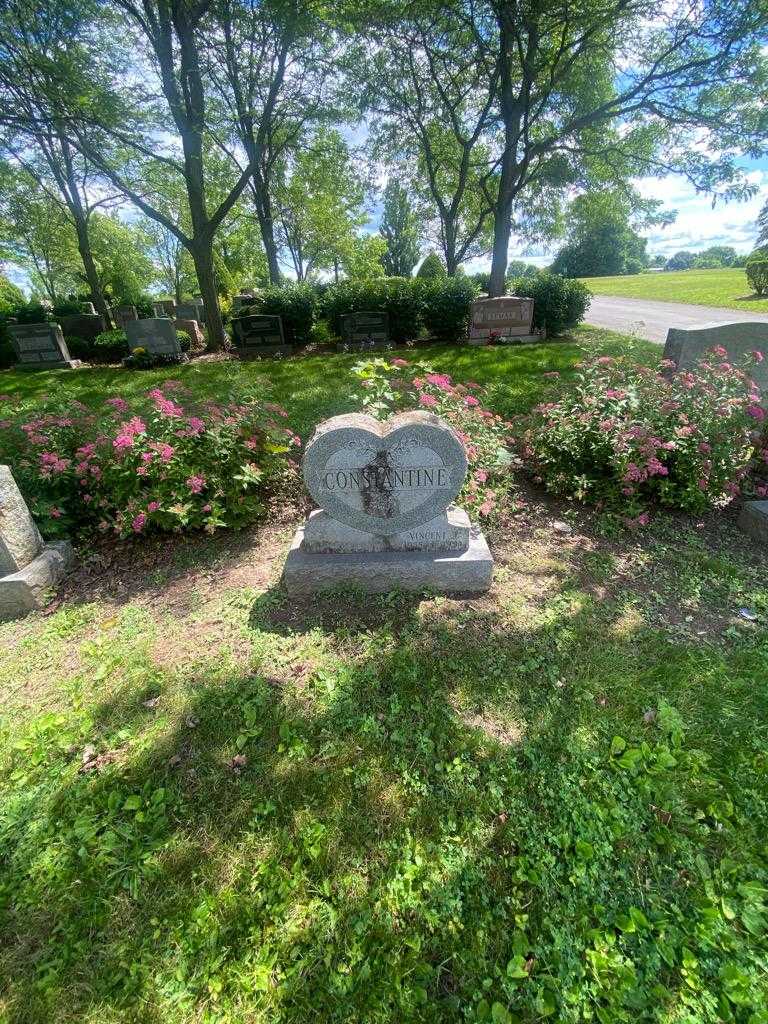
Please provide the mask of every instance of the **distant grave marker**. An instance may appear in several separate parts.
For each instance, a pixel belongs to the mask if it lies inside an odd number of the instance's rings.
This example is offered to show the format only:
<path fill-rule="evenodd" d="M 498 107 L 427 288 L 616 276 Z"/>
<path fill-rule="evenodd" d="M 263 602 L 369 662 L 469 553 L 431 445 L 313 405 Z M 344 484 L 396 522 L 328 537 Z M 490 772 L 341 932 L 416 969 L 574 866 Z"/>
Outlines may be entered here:
<path fill-rule="evenodd" d="M 194 302 L 186 302 L 177 304 L 174 314 L 177 319 L 191 320 L 195 320 L 200 323 L 204 322 L 204 307 L 202 303 Z"/>
<path fill-rule="evenodd" d="M 105 318 L 97 314 L 83 313 L 61 316 L 59 322 L 65 336 L 82 338 L 87 341 L 91 341 L 106 329 Z"/>
<path fill-rule="evenodd" d="M 12 324 L 7 327 L 17 360 L 17 368 L 26 370 L 68 368 L 75 368 L 82 365 L 81 361 L 71 359 L 61 328 L 58 324 L 45 323 L 41 324 Z"/>
<path fill-rule="evenodd" d="M 286 343 L 283 329 L 282 318 L 278 316 L 257 314 L 239 317 L 232 320 L 232 326 L 234 342 L 239 354 L 244 357 L 276 356 L 278 357 L 292 355 L 293 347 Z"/>
<path fill-rule="evenodd" d="M 337 347 L 339 351 L 371 351 L 387 349 L 391 347 L 389 336 L 389 321 L 388 314 L 383 311 L 361 311 L 347 314 L 342 317 L 342 341 Z"/>
<path fill-rule="evenodd" d="M 504 296 L 493 298 L 478 298 L 471 303 L 471 313 L 469 343 L 475 345 L 484 345 L 496 340 L 512 339 L 517 342 L 541 341 L 541 336 L 532 332 L 534 303 L 532 298 L 512 296 Z"/>
<path fill-rule="evenodd" d="M 152 355 L 160 355 L 181 356 L 181 350 L 174 325 L 170 319 L 162 318 L 150 318 L 127 322 L 126 329 L 128 343 L 132 352 L 138 348 L 142 348 Z"/>

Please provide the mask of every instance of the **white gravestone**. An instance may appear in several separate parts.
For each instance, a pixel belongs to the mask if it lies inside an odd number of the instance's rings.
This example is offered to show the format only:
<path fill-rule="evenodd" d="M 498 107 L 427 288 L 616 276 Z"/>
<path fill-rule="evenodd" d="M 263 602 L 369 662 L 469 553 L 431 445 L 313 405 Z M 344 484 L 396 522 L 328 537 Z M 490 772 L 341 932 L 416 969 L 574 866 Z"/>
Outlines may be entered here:
<path fill-rule="evenodd" d="M 0 619 L 17 617 L 43 605 L 49 593 L 71 564 L 73 557 L 71 545 L 65 541 L 44 543 L 20 492 L 9 467 L 0 465 Z"/>
<path fill-rule="evenodd" d="M 59 324 L 47 323 L 39 324 L 11 324 L 7 328 L 17 360 L 17 368 L 27 370 L 41 369 L 74 368 L 81 366 L 82 362 L 71 358 Z"/>
<path fill-rule="evenodd" d="M 174 324 L 170 319 L 162 318 L 149 318 L 141 320 L 129 321 L 125 326 L 129 348 L 133 351 L 138 348 L 143 348 L 149 353 L 155 355 L 168 355 L 179 356 L 181 351 Z"/>
<path fill-rule="evenodd" d="M 334 587 L 351 586 L 373 593 L 393 590 L 484 591 L 491 585 L 492 559 L 484 536 L 470 525 L 466 512 L 452 505 L 464 483 L 468 466 L 463 446 L 449 426 L 431 413 L 419 411 L 395 415 L 384 423 L 364 414 L 339 415 L 319 425 L 305 451 L 302 473 L 309 492 L 320 507 L 297 532 L 282 575 L 288 591 L 309 593 Z"/>
<path fill-rule="evenodd" d="M 693 370 L 701 359 L 712 359 L 711 347 L 720 346 L 726 350 L 728 362 L 738 362 L 754 351 L 761 351 L 766 358 L 760 363 L 750 364 L 748 372 L 763 392 L 768 388 L 768 321 L 712 323 L 689 329 L 669 328 L 665 344 L 664 358 L 673 361 L 679 370 Z"/>

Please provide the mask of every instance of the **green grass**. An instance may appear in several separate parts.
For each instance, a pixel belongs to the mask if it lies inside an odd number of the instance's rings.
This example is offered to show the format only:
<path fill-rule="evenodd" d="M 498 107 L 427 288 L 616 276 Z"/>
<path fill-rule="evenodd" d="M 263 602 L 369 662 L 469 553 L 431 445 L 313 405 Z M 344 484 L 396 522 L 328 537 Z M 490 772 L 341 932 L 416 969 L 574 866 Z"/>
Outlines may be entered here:
<path fill-rule="evenodd" d="M 533 494 L 526 509 L 491 538 L 497 561 L 493 591 L 474 600 L 347 595 L 291 602 L 276 584 L 297 515 L 291 510 L 244 534 L 146 541 L 97 553 L 79 574 L 76 590 L 51 613 L 0 626 L 0 1023 L 14 1024 L 263 1024 L 517 1021 L 765 1024 L 767 971 L 768 565 L 727 521 L 660 517 L 648 533 L 616 541 L 594 534 L 590 514 L 545 504 Z M 498 409 L 518 411 L 541 395 L 543 369 L 568 369 L 583 351 L 572 343 L 518 350 L 434 350 L 431 362 L 461 379 L 488 381 Z M 267 379 L 305 424 L 345 405 L 349 358 L 321 357 L 241 369 Z M 87 400 L 149 386 L 152 374 L 85 371 L 66 375 L 66 386 Z M 11 383 L 38 397 L 65 378 L 3 374 L 0 393 Z M 224 363 L 183 369 L 216 394 L 228 381 Z M 632 343 L 602 332 L 583 331 L 576 341 L 602 350 Z M 566 517 L 575 528 L 570 537 L 552 532 L 552 520 Z"/>
<path fill-rule="evenodd" d="M 627 276 L 588 278 L 582 279 L 596 295 L 610 295 L 633 298 L 706 305 L 762 313 L 768 312 L 768 298 L 757 298 L 749 287 L 744 269 L 715 269 L 652 273 Z"/>

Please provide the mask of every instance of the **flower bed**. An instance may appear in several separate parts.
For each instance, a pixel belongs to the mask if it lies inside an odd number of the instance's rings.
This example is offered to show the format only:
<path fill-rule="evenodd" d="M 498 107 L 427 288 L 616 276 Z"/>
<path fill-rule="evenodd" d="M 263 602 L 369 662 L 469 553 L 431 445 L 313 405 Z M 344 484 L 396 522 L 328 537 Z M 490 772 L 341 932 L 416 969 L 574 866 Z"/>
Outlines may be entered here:
<path fill-rule="evenodd" d="M 483 406 L 481 387 L 473 382 L 455 384 L 449 375 L 438 373 L 425 363 L 412 363 L 400 358 L 389 360 L 378 358 L 356 364 L 352 369 L 360 382 L 359 398 L 366 412 L 380 419 L 385 419 L 395 412 L 419 408 L 435 413 L 451 424 L 465 447 L 469 467 L 465 486 L 457 500 L 471 514 L 485 518 L 497 513 L 512 487 L 508 469 L 510 454 L 508 446 L 510 425 Z"/>
<path fill-rule="evenodd" d="M 149 391 L 144 400 L 131 405 L 119 396 L 108 398 L 97 412 L 78 402 L 48 404 L 31 417 L 21 408 L 11 409 L 0 423 L 0 462 L 9 463 L 43 533 L 48 537 L 92 530 L 124 537 L 154 529 L 168 531 L 203 528 L 211 533 L 220 527 L 237 527 L 258 518 L 264 511 L 266 497 L 275 490 L 288 470 L 288 455 L 299 440 L 285 422 L 286 410 L 246 394 L 225 404 L 194 400 L 192 393 L 175 380 Z"/>
<path fill-rule="evenodd" d="M 584 501 L 589 500 L 620 514 L 627 526 L 645 525 L 652 503 L 699 513 L 739 494 L 765 413 L 747 368 L 728 363 L 725 350 L 717 346 L 693 371 L 674 372 L 674 364 L 664 360 L 660 370 L 606 357 L 581 365 L 575 379 L 556 383 L 553 400 L 538 406 L 523 422 L 520 453 L 548 490 Z"/>

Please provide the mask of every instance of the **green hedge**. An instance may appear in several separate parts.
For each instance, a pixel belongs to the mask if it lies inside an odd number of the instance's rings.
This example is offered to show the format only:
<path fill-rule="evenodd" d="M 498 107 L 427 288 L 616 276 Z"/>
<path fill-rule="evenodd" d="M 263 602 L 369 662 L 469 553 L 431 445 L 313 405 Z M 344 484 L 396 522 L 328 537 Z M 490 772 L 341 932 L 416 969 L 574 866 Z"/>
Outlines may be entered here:
<path fill-rule="evenodd" d="M 422 315 L 424 325 L 431 336 L 445 342 L 458 342 L 467 338 L 469 329 L 471 301 L 479 294 L 479 290 L 473 281 L 465 277 L 457 277 L 419 282 L 422 299 Z"/>
<path fill-rule="evenodd" d="M 389 318 L 390 339 L 399 344 L 418 337 L 422 324 L 423 299 L 421 283 L 417 284 L 414 279 L 393 277 L 365 280 L 347 280 L 323 290 L 319 313 L 327 319 L 334 334 L 341 336 L 341 319 L 346 314 L 364 311 L 387 311 Z"/>
<path fill-rule="evenodd" d="M 292 283 L 279 286 L 272 286 L 262 290 L 253 302 L 239 311 L 240 316 L 255 314 L 260 315 L 276 315 L 282 317 L 286 341 L 298 345 L 304 345 L 310 342 L 319 299 L 317 292 L 312 286 L 306 284 Z"/>
<path fill-rule="evenodd" d="M 530 297 L 534 299 L 534 312 L 533 325 L 535 329 L 545 328 L 549 336 L 555 336 L 578 325 L 583 319 L 592 295 L 588 287 L 578 280 L 565 278 L 548 272 L 541 272 L 537 275 L 521 277 L 512 282 L 511 293 L 520 296 Z"/>

